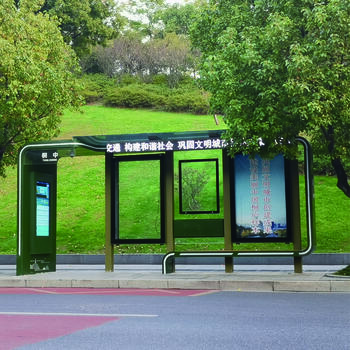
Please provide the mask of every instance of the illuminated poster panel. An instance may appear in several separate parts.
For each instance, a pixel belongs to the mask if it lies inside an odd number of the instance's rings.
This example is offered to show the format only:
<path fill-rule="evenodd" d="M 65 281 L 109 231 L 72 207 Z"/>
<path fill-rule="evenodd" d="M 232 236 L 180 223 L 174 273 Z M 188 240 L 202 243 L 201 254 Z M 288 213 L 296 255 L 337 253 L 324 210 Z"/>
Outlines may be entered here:
<path fill-rule="evenodd" d="M 50 187 L 49 183 L 37 181 L 36 184 L 36 236 L 47 237 L 49 236 L 49 213 L 50 209 L 49 204 L 49 197 Z"/>
<path fill-rule="evenodd" d="M 288 239 L 287 228 L 286 187 L 285 172 L 285 162 L 283 156 L 279 155 L 272 159 L 263 159 L 259 156 L 252 158 L 241 155 L 237 155 L 234 160 L 235 194 L 235 218 L 236 224 L 235 241 L 284 241 Z"/>

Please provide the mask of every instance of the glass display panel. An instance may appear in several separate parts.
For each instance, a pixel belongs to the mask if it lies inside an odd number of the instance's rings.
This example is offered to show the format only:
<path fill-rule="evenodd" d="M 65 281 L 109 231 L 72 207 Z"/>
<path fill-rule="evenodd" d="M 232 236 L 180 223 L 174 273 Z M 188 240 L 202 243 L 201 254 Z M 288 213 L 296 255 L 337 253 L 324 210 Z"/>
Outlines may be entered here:
<path fill-rule="evenodd" d="M 161 233 L 161 211 L 160 164 L 160 160 L 142 160 L 138 161 L 119 161 L 119 181 L 117 191 L 119 195 L 119 209 L 116 217 L 120 218 L 116 224 L 116 234 L 118 239 L 123 240 L 133 240 L 160 239 Z"/>
<path fill-rule="evenodd" d="M 185 214 L 190 214 L 194 213 L 198 214 L 215 213 L 219 213 L 219 182 L 218 159 L 199 159 L 195 160 L 179 160 L 179 197 L 180 213 Z"/>

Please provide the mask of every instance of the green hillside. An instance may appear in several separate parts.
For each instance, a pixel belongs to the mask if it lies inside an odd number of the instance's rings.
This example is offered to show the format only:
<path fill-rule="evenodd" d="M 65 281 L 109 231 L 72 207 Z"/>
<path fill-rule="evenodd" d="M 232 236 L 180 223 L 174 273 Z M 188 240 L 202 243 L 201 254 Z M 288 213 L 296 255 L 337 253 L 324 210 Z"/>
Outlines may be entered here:
<path fill-rule="evenodd" d="M 58 172 L 58 198 L 57 253 L 104 253 L 104 157 L 100 156 L 86 157 L 64 158 L 59 161 Z M 65 139 L 80 135 L 117 134 L 147 132 L 160 132 L 221 129 L 225 127 L 221 119 L 217 126 L 213 117 L 143 110 L 107 108 L 102 106 L 84 106 L 81 112 L 75 112 L 67 111 L 62 118 L 61 133 L 59 138 Z M 316 222 L 317 234 L 317 252 L 350 252 L 350 222 L 349 218 L 350 202 L 336 187 L 336 180 L 332 177 L 323 177 L 317 176 L 315 180 Z M 8 169 L 8 175 L 6 179 L 0 179 L 0 254 L 15 254 L 16 247 L 16 169 Z M 184 249 L 190 249 L 197 246 L 202 249 L 215 248 L 223 248 L 222 240 L 218 239 L 206 240 L 180 240 L 176 242 Z M 129 253 L 140 252 L 164 252 L 165 247 L 159 246 L 120 246 L 116 251 Z M 142 217 L 141 224 L 150 225 L 145 208 L 134 208 L 132 214 L 138 218 Z M 132 173 L 130 173 L 130 182 L 137 181 L 132 179 Z M 131 213 L 126 211 L 125 216 L 130 217 Z M 142 189 L 146 197 L 147 189 Z M 245 249 L 246 245 L 239 246 Z M 125 227 L 129 225 L 126 220 Z M 286 248 L 281 244 L 281 249 Z"/>

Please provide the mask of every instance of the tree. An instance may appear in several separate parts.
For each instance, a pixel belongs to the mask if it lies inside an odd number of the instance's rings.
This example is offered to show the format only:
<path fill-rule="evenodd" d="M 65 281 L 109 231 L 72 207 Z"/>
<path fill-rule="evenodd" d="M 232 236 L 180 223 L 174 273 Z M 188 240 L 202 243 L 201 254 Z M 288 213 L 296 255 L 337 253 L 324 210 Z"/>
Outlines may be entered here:
<path fill-rule="evenodd" d="M 185 74 L 190 70 L 194 70 L 195 58 L 190 47 L 190 42 L 188 38 L 171 33 L 167 34 L 164 39 L 154 39 L 143 42 L 131 32 L 126 35 L 121 36 L 114 40 L 112 45 L 105 48 L 98 47 L 92 52 L 91 61 L 93 62 L 95 71 L 102 72 L 110 77 L 126 74 L 137 76 L 146 80 L 157 74 L 166 74 L 169 86 L 174 88 Z M 88 64 L 83 65 L 89 69 Z"/>
<path fill-rule="evenodd" d="M 126 16 L 129 17 L 129 25 L 132 30 L 140 34 L 144 38 L 150 39 L 155 37 L 160 29 L 158 20 L 157 15 L 161 10 L 165 8 L 165 0 L 125 0 L 125 8 L 127 12 Z"/>
<path fill-rule="evenodd" d="M 350 159 L 350 2 L 341 0 L 224 0 L 218 1 L 210 0 L 207 7 L 203 10 L 193 26 L 192 37 L 194 43 L 202 51 L 201 78 L 203 86 L 212 93 L 212 109 L 223 112 L 228 128 L 226 136 L 231 148 L 231 155 L 237 152 L 270 154 L 281 152 L 291 157 L 295 154 L 295 137 L 302 134 L 310 138 L 316 152 L 329 156 L 338 179 L 337 186 L 350 198 L 350 186 L 343 162 Z"/>
<path fill-rule="evenodd" d="M 197 11 L 197 7 L 193 4 L 189 4 L 181 5 L 175 4 L 171 6 L 168 6 L 164 9 L 160 9 L 156 15 L 156 18 L 163 23 L 164 28 L 160 33 L 163 38 L 166 33 L 175 33 L 179 35 L 184 35 L 188 36 L 190 31 L 190 27 L 192 23 L 194 16 Z"/>
<path fill-rule="evenodd" d="M 153 66 L 158 66 L 159 70 L 160 71 L 167 74 L 168 78 L 168 83 L 170 87 L 175 87 L 181 79 L 191 67 L 191 63 L 193 63 L 192 55 L 190 46 L 190 42 L 186 37 L 177 35 L 174 33 L 169 33 L 162 39 L 157 39 L 153 40 L 148 43 L 150 48 L 149 52 L 151 53 L 153 60 Z"/>
<path fill-rule="evenodd" d="M 104 45 L 109 40 L 116 36 L 121 24 L 121 20 L 116 11 L 115 1 L 111 0 L 45 0 L 45 1 L 39 12 L 46 12 L 59 18 L 60 22 L 59 26 L 65 42 L 71 45 L 80 58 L 89 52 L 91 46 L 100 45 Z"/>
<path fill-rule="evenodd" d="M 63 40 L 58 27 L 58 23 L 46 14 L 36 12 L 41 6 L 40 0 L 22 0 L 18 9 L 12 0 L 3 0 L 0 4 L 0 140 L 0 175 L 5 175 L 5 167 L 16 163 L 18 151 L 22 146 L 29 142 L 51 138 L 56 135 L 58 131 L 59 117 L 65 107 L 78 105 L 79 100 L 73 75 L 78 66 L 73 51 Z"/>

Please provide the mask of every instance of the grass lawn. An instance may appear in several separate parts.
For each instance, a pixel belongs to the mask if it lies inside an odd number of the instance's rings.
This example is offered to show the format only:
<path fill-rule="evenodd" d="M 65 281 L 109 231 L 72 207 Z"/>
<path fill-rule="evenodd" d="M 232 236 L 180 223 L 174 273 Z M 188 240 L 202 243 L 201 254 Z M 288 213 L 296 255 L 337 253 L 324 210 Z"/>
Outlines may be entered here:
<path fill-rule="evenodd" d="M 131 133 L 141 133 L 188 131 L 225 129 L 225 124 L 221 121 L 217 127 L 213 116 L 209 116 L 186 114 L 174 113 L 146 110 L 124 109 L 110 108 L 93 104 L 92 106 L 84 106 L 81 113 L 73 111 L 66 111 L 62 119 L 61 128 L 60 139 L 67 139 L 73 136 L 96 135 L 126 134 Z"/>
<path fill-rule="evenodd" d="M 87 157 L 63 158 L 59 161 L 58 174 L 57 253 L 104 253 L 104 156 L 99 156 Z M 212 116 L 201 116 L 140 110 L 107 108 L 102 106 L 84 106 L 81 112 L 66 112 L 62 119 L 60 139 L 68 139 L 73 136 L 105 134 L 117 134 L 147 132 L 162 132 L 219 129 L 226 127 L 221 120 L 219 127 Z M 350 200 L 336 188 L 336 179 L 332 177 L 315 177 L 315 188 L 317 245 L 317 252 L 350 252 Z M 146 162 L 147 169 L 127 167 L 123 170 L 123 178 L 128 180 L 123 184 L 125 188 L 125 197 L 120 199 L 123 204 L 123 219 L 121 223 L 125 235 L 133 234 L 125 230 L 130 229 L 140 236 L 140 228 L 147 228 L 148 233 L 159 230 L 156 214 L 158 204 L 148 197 L 157 185 L 148 179 L 148 170 L 152 175 L 152 171 Z M 7 179 L 0 179 L 0 254 L 16 254 L 16 169 L 8 169 Z M 223 249 L 223 239 L 215 238 L 211 239 L 176 239 L 178 249 Z M 165 252 L 165 247 L 156 245 L 123 245 L 115 248 L 117 252 L 134 253 Z M 196 157 L 211 158 L 218 157 L 217 153 L 212 154 L 204 152 L 200 155 L 195 152 L 175 152 L 175 158 L 180 159 Z M 128 183 L 138 184 L 142 180 L 142 186 L 136 186 L 131 199 L 128 188 Z M 249 245 L 241 244 L 238 249 L 262 249 L 260 245 Z M 178 199 L 176 195 L 175 201 L 176 217 L 180 218 L 178 211 Z M 286 249 L 285 244 L 280 244 L 280 249 Z M 145 210 L 149 202 L 150 211 Z"/>

